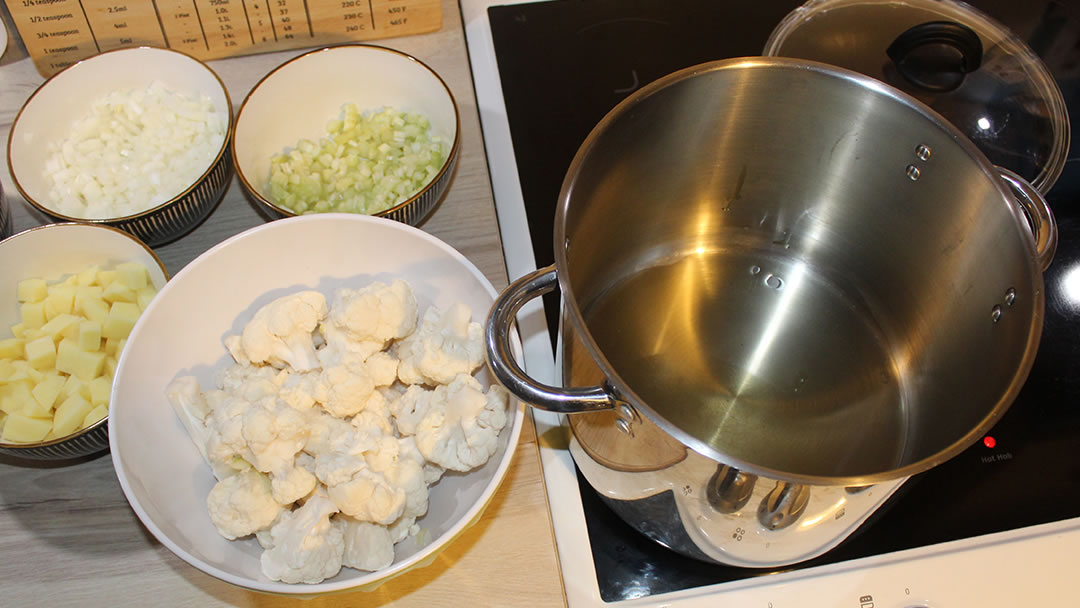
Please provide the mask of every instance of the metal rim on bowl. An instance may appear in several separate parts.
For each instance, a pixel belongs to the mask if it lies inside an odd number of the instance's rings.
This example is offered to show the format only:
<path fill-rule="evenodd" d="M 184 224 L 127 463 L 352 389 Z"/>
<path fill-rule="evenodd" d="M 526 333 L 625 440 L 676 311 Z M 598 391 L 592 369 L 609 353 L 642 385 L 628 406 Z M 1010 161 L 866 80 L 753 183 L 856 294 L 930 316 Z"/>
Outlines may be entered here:
<path fill-rule="evenodd" d="M 172 49 L 144 45 L 109 50 L 74 63 L 46 79 L 30 96 L 19 110 L 12 123 L 7 142 L 7 152 L 9 172 L 18 191 L 27 202 L 40 212 L 56 221 L 100 225 L 114 227 L 131 234 L 152 247 L 167 243 L 187 233 L 207 217 L 224 195 L 230 183 L 232 167 L 230 142 L 234 124 L 231 98 L 226 86 L 218 74 L 204 62 L 186 53 Z M 112 218 L 79 218 L 66 215 L 50 208 L 38 201 L 25 190 L 12 164 L 12 148 L 16 130 L 24 111 L 37 95 L 62 75 L 100 57 L 115 53 L 136 51 L 148 50 L 175 54 L 195 63 L 213 77 L 220 87 L 225 99 L 227 120 L 224 140 L 214 159 L 193 184 L 169 200 L 149 209 L 134 214 Z"/>
<path fill-rule="evenodd" d="M 406 200 L 388 209 L 372 214 L 356 214 L 383 217 L 414 226 L 420 224 L 431 212 L 444 194 L 457 163 L 461 137 L 461 125 L 460 112 L 455 96 L 443 78 L 427 64 L 413 56 L 398 50 L 373 44 L 353 43 L 344 43 L 324 47 L 301 54 L 284 62 L 262 77 L 252 88 L 239 107 L 233 126 L 233 135 L 248 102 L 262 84 L 288 65 L 314 55 L 344 48 L 363 48 L 395 54 L 419 65 L 436 79 L 446 92 L 454 111 L 455 133 L 446 160 L 436 176 L 418 192 Z M 229 143 L 235 171 L 246 193 L 277 218 L 298 217 L 296 213 L 278 205 L 259 194 L 258 190 L 244 174 L 236 160 L 236 137 L 232 136 Z"/>
<path fill-rule="evenodd" d="M 109 445 L 108 432 L 108 413 L 102 419 L 90 426 L 63 437 L 39 442 L 15 444 L 0 442 L 0 453 L 25 459 L 38 460 L 47 460 L 70 459 L 91 455 L 107 449 Z M 100 224 L 87 224 L 79 222 L 60 223 L 40 225 L 27 229 L 0 241 L 0 246 L 31 233 L 60 226 L 82 225 L 111 231 L 120 234 L 138 245 L 155 260 L 167 282 L 170 275 L 159 256 L 145 243 L 130 233 L 108 225 Z"/>

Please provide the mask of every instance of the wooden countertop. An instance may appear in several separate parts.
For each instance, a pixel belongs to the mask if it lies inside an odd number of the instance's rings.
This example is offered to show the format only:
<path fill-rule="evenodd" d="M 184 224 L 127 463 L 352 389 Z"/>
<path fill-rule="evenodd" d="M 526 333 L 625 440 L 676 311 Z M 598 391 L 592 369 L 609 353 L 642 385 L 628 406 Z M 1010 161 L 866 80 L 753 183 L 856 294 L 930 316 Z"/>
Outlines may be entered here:
<path fill-rule="evenodd" d="M 244 606 L 275 607 L 297 604 L 310 608 L 325 606 L 565 606 L 532 418 L 528 417 L 508 476 L 480 521 L 438 556 L 432 565 L 391 580 L 371 593 L 344 594 L 304 601 L 250 592 L 218 580 L 188 565 L 155 540 L 140 523 L 121 492 L 108 454 L 61 466 L 0 457 L 0 606 Z M 461 111 L 463 142 L 457 172 L 444 200 L 422 228 L 452 245 L 473 261 L 498 289 L 507 283 L 458 3 L 443 0 L 444 26 L 437 33 L 375 41 L 413 55 L 434 68 L 450 85 Z M 156 250 L 172 275 L 214 243 L 267 220 L 245 199 L 235 179 L 224 200 L 204 223 L 183 238 Z M 18 108 L 43 81 L 27 57 L 5 8 L 2 12 L 11 40 L 0 62 L 0 133 L 5 143 Z M 235 109 L 262 75 L 301 50 L 215 61 L 210 64 L 227 85 Z M 7 172 L 5 156 L 2 175 L 5 203 L 11 208 L 15 232 L 49 221 L 22 200 Z"/>

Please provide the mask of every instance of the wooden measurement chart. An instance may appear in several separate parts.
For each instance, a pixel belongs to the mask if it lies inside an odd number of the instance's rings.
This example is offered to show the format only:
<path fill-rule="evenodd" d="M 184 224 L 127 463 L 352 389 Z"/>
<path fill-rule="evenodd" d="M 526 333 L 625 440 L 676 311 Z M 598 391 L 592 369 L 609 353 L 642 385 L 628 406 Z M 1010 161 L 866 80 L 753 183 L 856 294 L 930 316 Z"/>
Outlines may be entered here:
<path fill-rule="evenodd" d="M 5 0 L 24 43 L 39 72 L 47 77 L 71 64 L 100 52 L 121 47 L 146 45 L 173 48 L 203 60 L 352 41 L 369 40 L 436 31 L 442 27 L 441 0 Z"/>

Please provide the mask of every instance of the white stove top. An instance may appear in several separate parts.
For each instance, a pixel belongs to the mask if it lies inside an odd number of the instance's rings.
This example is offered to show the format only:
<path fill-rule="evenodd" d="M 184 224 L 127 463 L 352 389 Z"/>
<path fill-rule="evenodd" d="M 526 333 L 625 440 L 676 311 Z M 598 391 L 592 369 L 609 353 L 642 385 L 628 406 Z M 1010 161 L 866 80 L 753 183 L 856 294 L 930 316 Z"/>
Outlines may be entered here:
<path fill-rule="evenodd" d="M 1080 550 L 1080 519 L 1070 520 L 825 566 L 670 593 L 608 603 L 600 598 L 574 463 L 568 451 L 543 439 L 567 432 L 559 416 L 534 409 L 544 475 L 566 596 L 570 608 L 652 606 L 680 608 L 739 606 L 759 608 L 930 608 L 1050 606 L 1080 606 L 1070 578 L 1074 575 L 1073 560 Z M 536 269 L 491 35 L 486 9 L 492 5 L 518 2 L 460 1 L 509 278 L 513 280 Z M 557 376 L 554 356 L 539 299 L 528 303 L 518 317 L 527 370 L 535 379 L 552 383 Z M 934 505 L 927 505 L 927 516 L 931 518 Z M 1067 483 L 1067 479 L 1046 482 Z"/>

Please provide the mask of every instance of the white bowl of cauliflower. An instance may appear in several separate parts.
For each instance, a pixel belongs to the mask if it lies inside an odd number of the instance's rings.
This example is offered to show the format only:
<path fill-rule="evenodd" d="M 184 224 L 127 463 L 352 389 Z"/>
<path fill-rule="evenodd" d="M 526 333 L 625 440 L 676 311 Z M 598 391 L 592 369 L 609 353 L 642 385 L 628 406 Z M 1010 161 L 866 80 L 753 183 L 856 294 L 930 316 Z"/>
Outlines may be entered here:
<path fill-rule="evenodd" d="M 111 398 L 109 433 L 113 464 L 128 502 L 153 535 L 183 560 L 218 579 L 258 591 L 305 595 L 373 587 L 405 570 L 430 563 L 433 556 L 479 517 L 507 472 L 521 429 L 524 408 L 496 384 L 485 366 L 481 323 L 497 294 L 492 285 L 461 253 L 423 231 L 386 219 L 348 214 L 328 214 L 291 218 L 262 225 L 223 242 L 189 264 L 165 286 L 136 323 L 118 363 Z"/>

